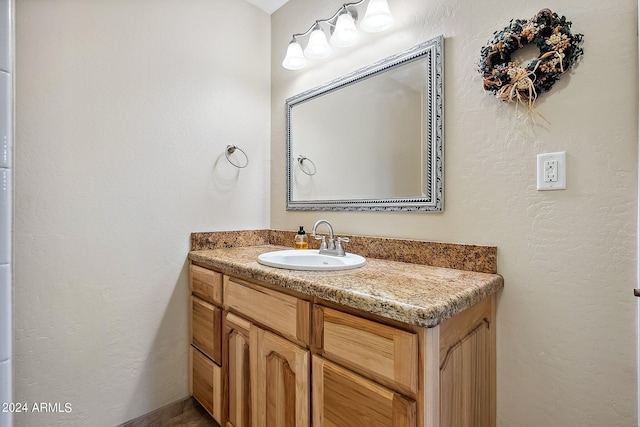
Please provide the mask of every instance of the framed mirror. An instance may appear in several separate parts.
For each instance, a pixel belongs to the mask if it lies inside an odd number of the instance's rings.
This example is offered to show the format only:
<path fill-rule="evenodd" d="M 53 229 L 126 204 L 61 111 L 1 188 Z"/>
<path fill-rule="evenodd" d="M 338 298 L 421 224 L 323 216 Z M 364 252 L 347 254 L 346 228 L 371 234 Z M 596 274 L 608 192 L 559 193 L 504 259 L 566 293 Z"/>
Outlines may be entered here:
<path fill-rule="evenodd" d="M 433 39 L 286 100 L 287 210 L 384 211 L 418 211 L 439 212 L 443 210 L 444 159 L 443 144 L 443 36 Z"/>

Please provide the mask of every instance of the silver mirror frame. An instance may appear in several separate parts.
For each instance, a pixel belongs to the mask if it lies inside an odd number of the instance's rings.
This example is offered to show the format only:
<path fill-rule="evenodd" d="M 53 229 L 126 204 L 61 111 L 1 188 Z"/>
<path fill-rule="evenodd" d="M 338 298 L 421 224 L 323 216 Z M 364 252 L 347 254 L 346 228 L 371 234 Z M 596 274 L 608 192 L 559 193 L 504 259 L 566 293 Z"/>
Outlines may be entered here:
<path fill-rule="evenodd" d="M 388 57 L 368 66 L 287 99 L 286 104 L 286 112 L 287 198 L 286 209 L 290 211 L 409 211 L 442 212 L 444 208 L 444 152 L 443 148 L 444 126 L 443 94 L 444 86 L 443 36 L 439 36 L 400 53 Z M 426 106 L 425 153 L 425 186 L 429 193 L 424 197 L 409 198 L 377 199 L 317 200 L 301 201 L 292 200 L 293 169 L 296 163 L 292 158 L 292 142 L 291 126 L 292 108 L 297 104 L 353 84 L 387 70 L 420 59 L 425 59 L 427 63 L 427 77 L 426 88 L 428 101 Z"/>

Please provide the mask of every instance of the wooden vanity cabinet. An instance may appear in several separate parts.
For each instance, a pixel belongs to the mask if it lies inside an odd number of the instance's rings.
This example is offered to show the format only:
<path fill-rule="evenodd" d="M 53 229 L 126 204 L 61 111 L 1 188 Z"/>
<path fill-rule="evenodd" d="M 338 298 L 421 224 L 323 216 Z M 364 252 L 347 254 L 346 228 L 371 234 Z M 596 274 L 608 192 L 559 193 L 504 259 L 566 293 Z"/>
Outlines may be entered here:
<path fill-rule="evenodd" d="M 315 349 L 319 354 L 369 378 L 406 394 L 415 395 L 418 389 L 418 334 L 412 332 L 316 304 L 313 313 L 313 341 Z"/>
<path fill-rule="evenodd" d="M 310 367 L 310 354 L 308 349 L 311 302 L 291 295 L 228 276 L 224 276 L 223 297 L 225 312 L 224 345 L 226 360 L 224 364 L 227 371 L 224 382 L 227 398 L 224 408 L 227 427 L 272 427 L 308 427 L 310 423 L 310 389 L 309 385 Z"/>
<path fill-rule="evenodd" d="M 222 306 L 222 288 L 223 274 L 191 264 L 190 267 L 190 289 L 192 294 L 204 300 L 209 301 L 219 306 Z"/>
<path fill-rule="evenodd" d="M 256 427 L 308 427 L 310 423 L 310 389 L 309 376 L 310 372 L 309 351 L 277 335 L 252 325 L 251 334 L 251 362 L 252 402 L 253 406 L 252 415 L 252 425 Z"/>
<path fill-rule="evenodd" d="M 222 274 L 190 264 L 190 289 L 192 293 L 190 300 L 190 345 L 190 389 L 191 393 L 213 417 L 216 421 L 221 422 L 222 418 L 223 399 L 222 382 L 222 309 L 220 305 L 222 301 Z"/>
<path fill-rule="evenodd" d="M 267 331 L 232 313 L 226 313 L 225 322 L 225 348 L 228 354 L 224 366 L 227 373 L 223 381 L 226 398 L 224 410 L 227 427 L 273 426 L 294 427 L 309 427 L 309 351 L 277 335 Z"/>
<path fill-rule="evenodd" d="M 435 330 L 439 343 L 438 359 L 439 363 L 439 426 L 495 426 L 496 422 L 495 401 L 496 391 L 495 295 L 485 299 L 459 314 L 441 324 Z"/>
<path fill-rule="evenodd" d="M 222 369 L 204 354 L 191 345 L 190 352 L 190 357 L 191 373 L 190 384 L 191 394 L 212 416 L 217 421 L 221 419 L 222 411 Z"/>
<path fill-rule="evenodd" d="M 204 323 L 199 319 L 221 310 L 221 365 L 214 362 L 214 355 L 202 352 L 196 339 L 192 347 L 192 393 L 223 427 L 440 427 L 495 427 L 495 294 L 433 328 L 413 326 L 274 287 L 216 273 L 212 275 L 196 270 L 198 280 L 220 282 L 220 288 L 214 291 L 207 289 L 193 296 L 193 325 Z M 208 294 L 206 304 L 195 298 Z"/>
<path fill-rule="evenodd" d="M 223 297 L 225 310 L 236 313 L 302 346 L 307 346 L 309 342 L 310 326 L 310 316 L 311 302 L 289 294 L 225 275 Z"/>
<path fill-rule="evenodd" d="M 398 427 L 416 427 L 416 402 L 398 393 L 331 362 L 314 355 L 312 363 L 312 392 L 313 426 L 328 426 L 361 427 L 383 426 Z"/>
<path fill-rule="evenodd" d="M 312 377 L 313 426 L 343 426 L 356 427 L 363 426 L 416 427 L 417 408 L 415 399 L 418 391 L 419 355 L 417 333 L 320 305 L 315 303 L 313 313 L 313 323 L 312 340 L 315 353 L 324 357 L 313 356 Z"/>
<path fill-rule="evenodd" d="M 223 347 L 225 357 L 223 366 L 226 374 L 223 378 L 223 390 L 226 397 L 223 409 L 227 427 L 252 427 L 251 400 L 250 350 L 250 337 L 251 323 L 244 319 L 231 313 L 225 313 L 225 329 Z"/>
<path fill-rule="evenodd" d="M 191 331 L 191 344 L 219 365 L 222 363 L 221 354 L 221 345 L 222 309 L 199 298 L 191 295 L 191 310 L 192 316 Z"/>

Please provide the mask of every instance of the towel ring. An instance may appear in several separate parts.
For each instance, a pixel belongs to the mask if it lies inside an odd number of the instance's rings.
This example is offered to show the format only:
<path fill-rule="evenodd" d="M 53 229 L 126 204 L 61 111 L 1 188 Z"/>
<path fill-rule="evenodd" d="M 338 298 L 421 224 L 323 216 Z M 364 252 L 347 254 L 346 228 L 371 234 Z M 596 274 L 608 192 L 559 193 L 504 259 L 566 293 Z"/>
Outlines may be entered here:
<path fill-rule="evenodd" d="M 230 163 L 235 167 L 240 169 L 248 166 L 249 160 L 247 154 L 240 148 L 235 145 L 227 145 L 225 152 L 225 156 L 229 162 Z M 236 150 L 240 151 L 244 156 L 246 161 L 245 160 L 244 165 L 237 164 L 232 161 L 229 156 L 235 152 Z"/>
<path fill-rule="evenodd" d="M 316 166 L 312 160 L 303 155 L 298 155 L 298 160 L 299 166 L 302 172 L 310 176 L 311 176 L 315 175 L 317 171 Z M 303 165 L 305 161 L 309 162 L 313 167 L 313 173 L 308 167 L 306 171 Z"/>

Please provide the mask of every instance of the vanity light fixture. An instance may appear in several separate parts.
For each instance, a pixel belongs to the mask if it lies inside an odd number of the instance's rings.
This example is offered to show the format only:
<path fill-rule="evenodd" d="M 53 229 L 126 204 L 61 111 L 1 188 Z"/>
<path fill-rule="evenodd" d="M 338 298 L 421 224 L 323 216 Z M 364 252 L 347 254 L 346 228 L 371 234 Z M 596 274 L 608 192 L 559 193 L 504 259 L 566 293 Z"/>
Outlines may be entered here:
<path fill-rule="evenodd" d="M 371 0 L 368 6 L 364 17 L 360 25 L 360 27 L 363 31 L 372 33 L 384 31 L 393 24 L 393 17 L 391 14 L 386 0 Z"/>
<path fill-rule="evenodd" d="M 290 43 L 287 49 L 287 53 L 285 58 L 282 63 L 283 67 L 292 70 L 297 70 L 305 67 L 307 63 L 307 60 L 304 55 L 301 45 L 294 39 Z"/>
<path fill-rule="evenodd" d="M 283 67 L 290 70 L 297 70 L 305 67 L 308 59 L 319 59 L 328 57 L 332 51 L 331 45 L 339 48 L 351 46 L 356 43 L 360 37 L 356 24 L 358 17 L 357 8 L 364 3 L 368 2 L 364 16 L 359 23 L 360 30 L 373 33 L 387 30 L 393 23 L 394 19 L 390 11 L 386 0 L 361 0 L 356 2 L 344 4 L 331 18 L 316 21 L 306 32 L 294 34 L 288 46 L 286 55 L 282 63 Z M 308 37 L 307 46 L 303 49 L 298 39 Z M 330 34 L 330 45 L 327 39 L 327 33 L 322 29 L 321 24 L 326 26 Z"/>
<path fill-rule="evenodd" d="M 327 40 L 326 36 L 324 32 L 320 27 L 317 21 L 314 27 L 310 34 L 308 43 L 304 51 L 304 56 L 311 59 L 321 59 L 330 56 L 332 50 Z"/>
<path fill-rule="evenodd" d="M 343 8 L 338 15 L 333 33 L 331 36 L 330 41 L 333 46 L 340 47 L 347 47 L 353 45 L 359 40 L 360 36 L 355 24 L 355 19 L 344 5 Z"/>

